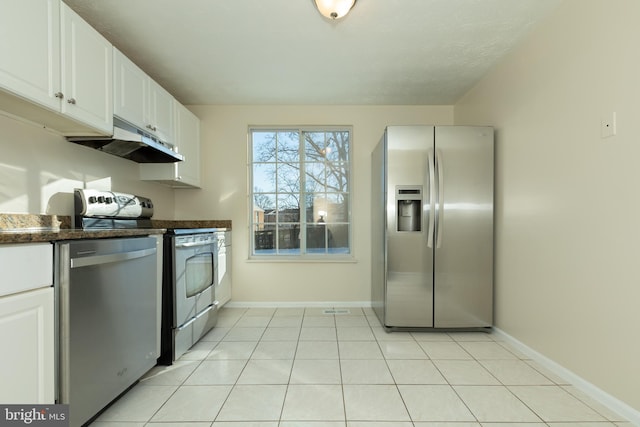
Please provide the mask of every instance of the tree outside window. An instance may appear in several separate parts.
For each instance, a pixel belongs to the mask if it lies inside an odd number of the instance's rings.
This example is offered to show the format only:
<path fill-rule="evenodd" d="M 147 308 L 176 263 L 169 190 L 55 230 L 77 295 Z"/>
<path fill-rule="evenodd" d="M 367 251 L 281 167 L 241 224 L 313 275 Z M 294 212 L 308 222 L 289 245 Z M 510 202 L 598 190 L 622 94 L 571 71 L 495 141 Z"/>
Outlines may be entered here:
<path fill-rule="evenodd" d="M 290 256 L 303 257 L 314 256 L 347 255 L 351 254 L 350 231 L 350 140 L 351 130 L 347 128 L 259 129 L 250 129 L 252 207 L 252 256 Z"/>

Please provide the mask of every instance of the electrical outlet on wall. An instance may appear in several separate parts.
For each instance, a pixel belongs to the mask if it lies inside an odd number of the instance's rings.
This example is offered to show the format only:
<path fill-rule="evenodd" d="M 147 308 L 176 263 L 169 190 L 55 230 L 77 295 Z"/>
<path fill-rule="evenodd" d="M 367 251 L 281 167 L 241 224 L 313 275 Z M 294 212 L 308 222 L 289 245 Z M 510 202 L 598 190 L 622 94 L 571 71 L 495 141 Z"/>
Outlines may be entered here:
<path fill-rule="evenodd" d="M 601 124 L 601 138 L 607 138 L 616 135 L 616 114 L 617 113 L 613 112 L 606 117 L 602 119 Z"/>

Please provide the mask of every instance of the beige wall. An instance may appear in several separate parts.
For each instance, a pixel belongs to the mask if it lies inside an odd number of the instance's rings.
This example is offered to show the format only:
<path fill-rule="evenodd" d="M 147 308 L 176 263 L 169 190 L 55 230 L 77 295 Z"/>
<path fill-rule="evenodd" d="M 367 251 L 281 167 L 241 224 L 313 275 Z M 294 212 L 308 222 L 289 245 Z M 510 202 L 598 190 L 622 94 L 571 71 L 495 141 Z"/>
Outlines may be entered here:
<path fill-rule="evenodd" d="M 638 53 L 640 4 L 637 0 L 568 0 L 554 13 L 505 61 L 495 69 L 455 106 L 455 124 L 490 124 L 497 128 L 496 226 L 496 321 L 499 328 L 636 409 L 640 411 L 640 309 L 640 249 L 640 57 Z M 617 113 L 617 137 L 601 139 L 601 118 Z"/>
<path fill-rule="evenodd" d="M 152 198 L 155 204 L 156 218 L 173 219 L 173 190 L 155 183 L 143 182 L 139 181 L 139 167 L 137 163 L 68 142 L 62 137 L 45 130 L 35 125 L 13 119 L 0 114 L 0 213 L 18 213 L 72 215 L 73 209 L 73 188 L 91 188 L 110 189 L 116 191 L 130 192 Z"/>
<path fill-rule="evenodd" d="M 362 107 L 330 106 L 189 106 L 201 120 L 203 168 L 203 190 L 176 191 L 176 217 L 181 219 L 226 218 L 233 220 L 233 289 L 232 300 L 244 302 L 318 302 L 322 301 L 353 302 L 370 301 L 370 158 L 372 149 L 381 137 L 386 124 L 452 124 L 454 107 L 394 106 Z M 353 159 L 352 183 L 353 199 L 353 245 L 355 263 L 281 263 L 248 261 L 248 206 L 247 131 L 249 125 L 353 125 L 352 155 Z"/>

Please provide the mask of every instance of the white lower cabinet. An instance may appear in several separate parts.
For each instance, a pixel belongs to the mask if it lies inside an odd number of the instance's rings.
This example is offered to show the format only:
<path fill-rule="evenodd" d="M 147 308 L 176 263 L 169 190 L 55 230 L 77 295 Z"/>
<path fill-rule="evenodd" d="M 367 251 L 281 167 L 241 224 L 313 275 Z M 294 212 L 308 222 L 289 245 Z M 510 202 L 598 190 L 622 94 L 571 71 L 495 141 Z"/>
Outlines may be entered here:
<path fill-rule="evenodd" d="M 0 401 L 4 404 L 53 404 L 55 399 L 54 362 L 54 289 L 49 287 L 7 296 L 0 298 L 0 339 L 4 349 L 0 356 Z"/>
<path fill-rule="evenodd" d="M 217 272 L 217 283 L 215 299 L 219 302 L 219 308 L 231 300 L 232 285 L 231 266 L 231 231 L 227 230 L 228 231 L 220 231 L 217 233 L 218 239 Z"/>
<path fill-rule="evenodd" d="M 48 243 L 28 244 L 0 245 L 0 270 L 2 274 L 0 281 L 0 341 L 4 349 L 0 352 L 0 402 L 4 404 L 51 404 L 55 402 L 55 333 L 53 273 L 53 246 Z"/>

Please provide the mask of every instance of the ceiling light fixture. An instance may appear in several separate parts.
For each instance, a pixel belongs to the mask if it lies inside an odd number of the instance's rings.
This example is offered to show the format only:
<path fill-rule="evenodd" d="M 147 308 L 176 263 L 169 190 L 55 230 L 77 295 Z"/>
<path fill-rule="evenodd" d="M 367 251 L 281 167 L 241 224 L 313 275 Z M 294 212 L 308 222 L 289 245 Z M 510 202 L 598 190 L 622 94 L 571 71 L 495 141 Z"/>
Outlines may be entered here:
<path fill-rule="evenodd" d="M 357 0 L 313 0 L 318 11 L 324 16 L 329 19 L 334 20 L 339 19 L 347 15 L 354 5 Z"/>

